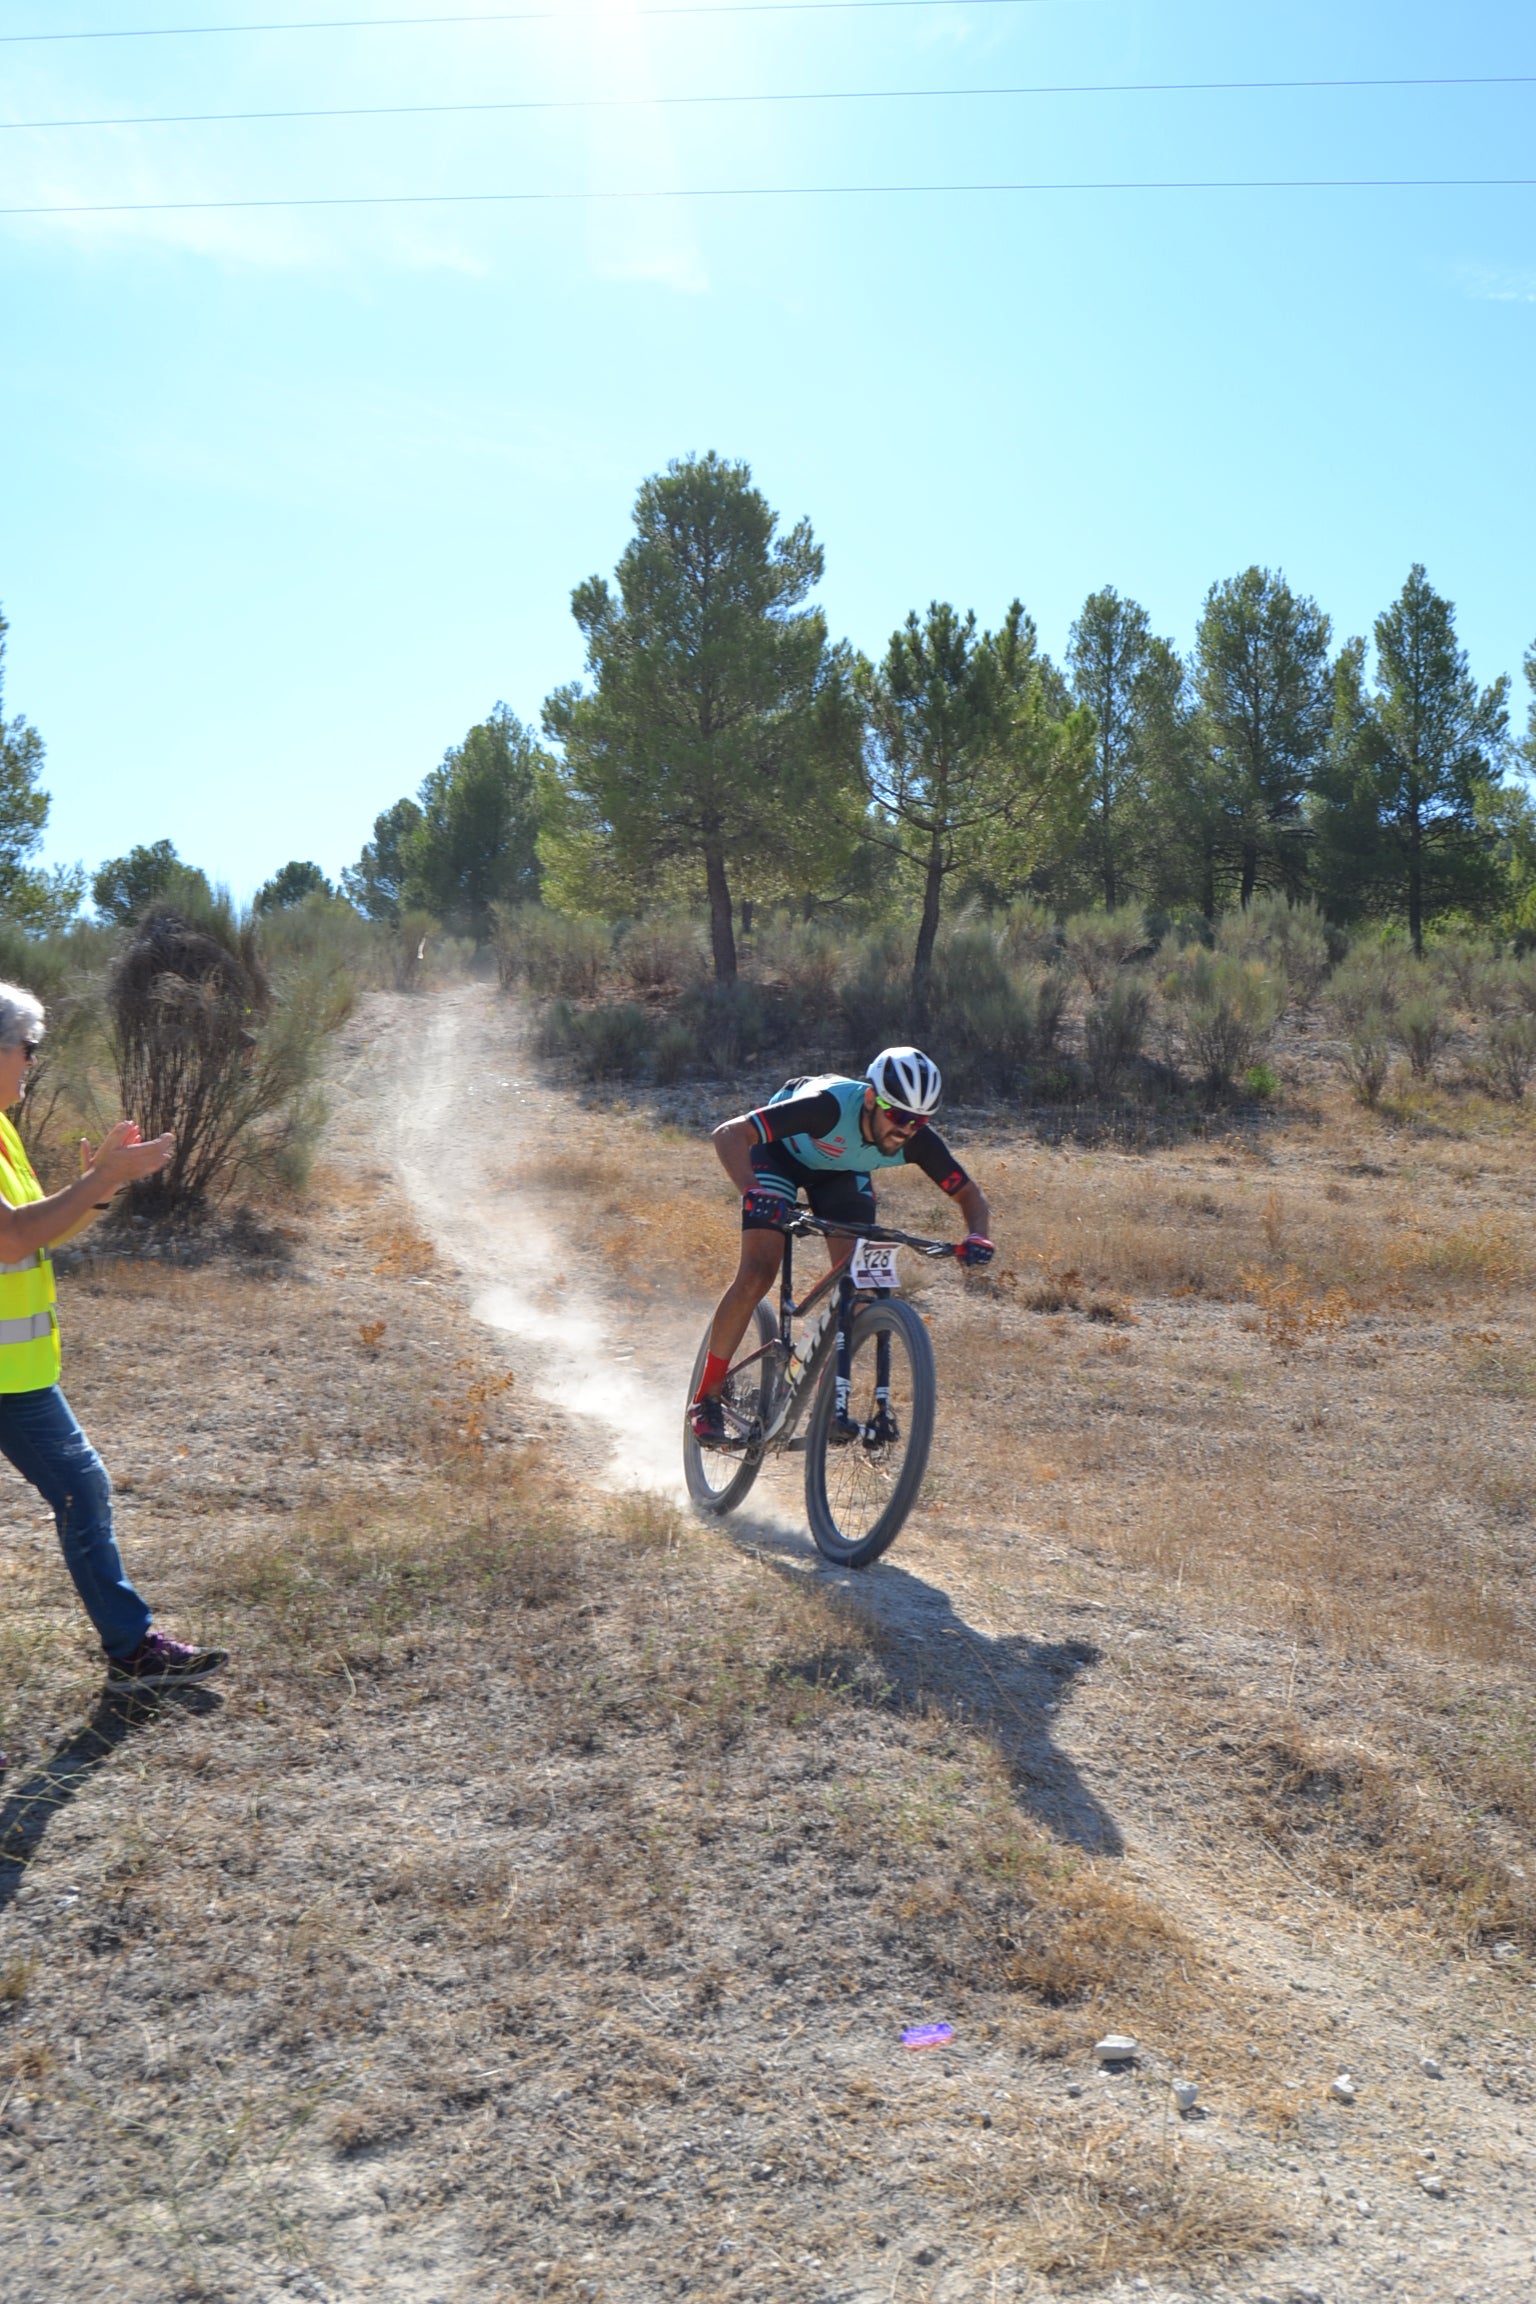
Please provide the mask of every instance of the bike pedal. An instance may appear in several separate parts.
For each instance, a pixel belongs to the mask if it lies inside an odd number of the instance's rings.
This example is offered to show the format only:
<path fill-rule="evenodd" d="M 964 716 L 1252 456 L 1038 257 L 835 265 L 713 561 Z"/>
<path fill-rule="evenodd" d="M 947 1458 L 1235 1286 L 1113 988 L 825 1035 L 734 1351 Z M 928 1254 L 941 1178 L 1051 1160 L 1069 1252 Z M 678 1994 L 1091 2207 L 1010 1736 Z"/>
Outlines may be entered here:
<path fill-rule="evenodd" d="M 834 1417 L 828 1428 L 828 1442 L 833 1445 L 846 1446 L 863 1438 L 863 1427 L 851 1419 Z"/>

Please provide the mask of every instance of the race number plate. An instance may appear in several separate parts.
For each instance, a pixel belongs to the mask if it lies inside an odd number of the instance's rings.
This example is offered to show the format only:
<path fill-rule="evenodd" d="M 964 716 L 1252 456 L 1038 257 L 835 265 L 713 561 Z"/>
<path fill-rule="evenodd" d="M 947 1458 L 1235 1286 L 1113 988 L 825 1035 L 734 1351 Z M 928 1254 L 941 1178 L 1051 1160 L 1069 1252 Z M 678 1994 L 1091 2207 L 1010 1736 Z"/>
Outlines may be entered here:
<path fill-rule="evenodd" d="M 850 1276 L 855 1286 L 859 1288 L 893 1290 L 899 1288 L 896 1243 L 861 1240 L 856 1245 L 850 1265 Z"/>

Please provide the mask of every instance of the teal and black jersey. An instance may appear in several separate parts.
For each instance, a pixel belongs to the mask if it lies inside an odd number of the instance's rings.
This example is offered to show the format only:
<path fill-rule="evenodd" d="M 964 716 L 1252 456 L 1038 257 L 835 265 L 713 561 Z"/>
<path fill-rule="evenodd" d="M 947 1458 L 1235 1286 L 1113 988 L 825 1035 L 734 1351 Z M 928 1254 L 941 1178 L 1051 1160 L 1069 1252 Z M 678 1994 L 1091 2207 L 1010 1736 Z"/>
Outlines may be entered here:
<path fill-rule="evenodd" d="M 765 1105 L 746 1116 L 757 1133 L 759 1151 L 778 1144 L 802 1167 L 808 1170 L 864 1173 L 896 1165 L 915 1164 L 948 1194 L 958 1193 L 970 1179 L 929 1123 L 919 1127 L 895 1152 L 881 1152 L 861 1127 L 867 1081 L 829 1074 L 789 1081 Z"/>

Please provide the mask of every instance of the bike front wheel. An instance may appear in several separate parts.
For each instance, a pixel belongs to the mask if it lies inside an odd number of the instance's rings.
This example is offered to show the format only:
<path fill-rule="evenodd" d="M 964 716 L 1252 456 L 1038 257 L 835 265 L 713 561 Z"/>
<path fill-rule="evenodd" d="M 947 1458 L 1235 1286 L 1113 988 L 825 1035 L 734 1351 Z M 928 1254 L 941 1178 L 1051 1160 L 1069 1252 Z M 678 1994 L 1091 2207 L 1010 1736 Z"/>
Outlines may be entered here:
<path fill-rule="evenodd" d="M 847 1416 L 858 1432 L 845 1438 L 836 1431 L 836 1355 L 831 1355 L 813 1407 L 806 1445 L 806 1506 L 812 1534 L 822 1556 L 839 1565 L 859 1569 L 876 1559 L 893 1542 L 914 1503 L 927 1467 L 934 1426 L 936 1381 L 931 1343 L 922 1321 L 909 1305 L 895 1298 L 876 1301 L 857 1314 L 851 1329 L 851 1380 Z"/>
<path fill-rule="evenodd" d="M 683 1437 L 684 1473 L 690 1497 L 699 1510 L 721 1516 L 739 1504 L 752 1487 L 761 1465 L 760 1449 L 746 1455 L 740 1446 L 720 1450 L 702 1445 L 693 1432 L 685 1410 Z M 769 1357 L 752 1358 L 773 1343 L 777 1330 L 766 1303 L 757 1306 L 755 1316 L 735 1354 L 722 1390 L 738 1416 L 763 1428 L 768 1420 L 775 1389 L 775 1362 Z M 709 1350 L 710 1330 L 706 1330 L 695 1360 L 687 1397 L 692 1404 Z M 751 1363 L 743 1369 L 736 1364 L 745 1358 Z"/>

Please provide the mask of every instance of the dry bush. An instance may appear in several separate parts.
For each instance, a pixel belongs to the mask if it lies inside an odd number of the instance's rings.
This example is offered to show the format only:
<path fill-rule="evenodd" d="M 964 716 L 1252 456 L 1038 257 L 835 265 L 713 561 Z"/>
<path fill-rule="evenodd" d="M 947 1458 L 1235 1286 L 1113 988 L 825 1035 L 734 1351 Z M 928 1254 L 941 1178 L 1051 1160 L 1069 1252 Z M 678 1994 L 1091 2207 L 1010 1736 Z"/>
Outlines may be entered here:
<path fill-rule="evenodd" d="M 631 990 L 641 998 L 655 1000 L 674 994 L 702 977 L 707 963 L 697 928 L 685 919 L 661 919 L 638 921 L 625 932 L 618 945 L 616 964 Z"/>
<path fill-rule="evenodd" d="M 1414 1078 L 1430 1080 L 1450 1035 L 1450 1018 L 1437 989 L 1430 985 L 1417 989 L 1399 1008 L 1393 1023 L 1395 1036 L 1407 1055 Z"/>
<path fill-rule="evenodd" d="M 1390 940 L 1363 938 L 1355 942 L 1328 982 L 1326 1007 L 1339 1028 L 1347 1033 L 1369 1018 L 1384 1019 L 1389 1026 L 1410 989 L 1410 969 L 1415 966 L 1408 948 Z"/>
<path fill-rule="evenodd" d="M 1378 1008 L 1363 1010 L 1350 1024 L 1341 1057 L 1341 1066 L 1345 1077 L 1358 1100 L 1372 1110 L 1379 1102 L 1391 1069 L 1393 1024 L 1388 1012 Z"/>
<path fill-rule="evenodd" d="M 541 906 L 492 904 L 493 936 L 500 982 L 505 990 L 522 981 L 539 997 L 559 996 L 571 1000 L 591 1000 L 599 996 L 611 962 L 611 938 L 600 923 L 544 910 Z"/>
<path fill-rule="evenodd" d="M 1310 1294 L 1294 1266 L 1281 1275 L 1252 1271 L 1243 1272 L 1241 1279 L 1260 1309 L 1266 1340 L 1279 1351 L 1294 1352 L 1306 1342 L 1335 1337 L 1348 1326 L 1352 1308 L 1347 1292 L 1336 1287 L 1320 1298 Z"/>
<path fill-rule="evenodd" d="M 1112 981 L 1087 1010 L 1084 1025 L 1084 1053 L 1094 1093 L 1102 1095 L 1112 1092 L 1141 1055 L 1151 1017 L 1152 998 L 1150 986 L 1141 978 L 1120 978 Z"/>
<path fill-rule="evenodd" d="M 1284 997 L 1284 984 L 1259 961 L 1210 951 L 1196 944 L 1162 956 L 1162 992 L 1168 1008 L 1179 1020 L 1186 1057 L 1211 1092 L 1225 1091 L 1255 1063 L 1279 1016 Z"/>
<path fill-rule="evenodd" d="M 348 978 L 310 969 L 291 974 L 278 995 L 269 981 L 254 921 L 238 926 L 226 910 L 213 907 L 203 924 L 160 906 L 148 913 L 115 962 L 106 991 L 123 1108 L 149 1137 L 171 1131 L 177 1146 L 162 1172 L 132 1187 L 124 1200 L 132 1212 L 159 1215 L 225 1190 L 251 1164 L 300 1157 L 319 1125 L 308 1096 L 327 1038 L 349 1011 L 354 990 Z"/>
<path fill-rule="evenodd" d="M 839 993 L 851 960 L 849 945 L 826 926 L 813 922 L 774 922 L 764 930 L 757 942 L 757 960 L 767 980 L 781 984 L 807 1018 L 822 1024 L 836 1013 Z"/>
<path fill-rule="evenodd" d="M 1487 1067 L 1496 1092 L 1513 1102 L 1521 1101 L 1536 1069 L 1536 1017 L 1528 1014 L 1500 1014 L 1493 1017 L 1487 1028 L 1484 1041 Z"/>
<path fill-rule="evenodd" d="M 1490 938 L 1455 935 L 1433 944 L 1427 956 L 1431 967 L 1447 987 L 1458 1008 L 1469 1015 L 1479 1012 L 1486 1005 L 1488 973 L 1497 963 L 1497 949 Z"/>
<path fill-rule="evenodd" d="M 1245 910 L 1230 911 L 1216 924 L 1216 948 L 1242 959 L 1257 960 L 1284 980 L 1289 1002 L 1304 1013 L 1311 1008 L 1330 971 L 1328 935 L 1322 913 L 1309 898 L 1293 905 L 1282 894 L 1258 892 Z"/>
<path fill-rule="evenodd" d="M 1145 948 L 1147 942 L 1143 918 L 1139 912 L 1095 910 L 1069 916 L 1062 935 L 1066 961 L 1082 978 L 1094 1002 L 1102 1002 L 1126 963 Z"/>
<path fill-rule="evenodd" d="M 1006 951 L 1013 962 L 1029 970 L 1050 968 L 1061 959 L 1064 935 L 1052 909 L 1035 898 L 1025 897 L 1015 901 L 1000 918 L 999 927 Z"/>

